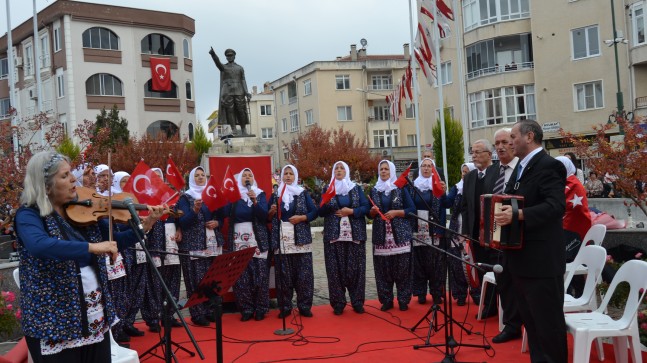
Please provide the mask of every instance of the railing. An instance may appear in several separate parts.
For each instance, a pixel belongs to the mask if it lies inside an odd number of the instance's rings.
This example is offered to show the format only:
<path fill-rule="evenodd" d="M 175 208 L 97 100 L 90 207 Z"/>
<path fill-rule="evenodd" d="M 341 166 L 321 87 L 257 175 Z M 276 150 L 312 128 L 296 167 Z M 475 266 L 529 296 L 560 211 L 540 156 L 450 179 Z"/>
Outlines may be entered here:
<path fill-rule="evenodd" d="M 496 74 L 534 69 L 534 62 L 524 62 L 518 64 L 514 63 L 501 66 L 502 65 L 495 65 L 494 67 L 490 67 L 481 69 L 468 73 L 466 76 L 468 80 L 484 76 L 488 76 Z"/>
<path fill-rule="evenodd" d="M 387 86 L 375 86 L 371 84 L 372 85 L 368 85 L 368 90 L 373 91 L 382 91 L 386 92 L 393 91 L 394 89 L 392 84 Z"/>
<path fill-rule="evenodd" d="M 296 96 L 294 97 L 290 97 L 289 99 L 289 103 L 290 105 L 295 103 L 297 102 L 297 98 Z"/>
<path fill-rule="evenodd" d="M 635 108 L 647 108 L 647 96 L 643 96 L 641 97 L 637 97 L 635 100 Z"/>

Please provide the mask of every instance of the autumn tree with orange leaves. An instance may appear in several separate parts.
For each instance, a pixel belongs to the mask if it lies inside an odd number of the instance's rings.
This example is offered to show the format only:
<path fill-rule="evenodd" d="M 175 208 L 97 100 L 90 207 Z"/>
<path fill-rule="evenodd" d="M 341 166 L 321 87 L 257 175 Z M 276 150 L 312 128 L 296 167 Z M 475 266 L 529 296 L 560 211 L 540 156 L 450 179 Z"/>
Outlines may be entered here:
<path fill-rule="evenodd" d="M 360 141 L 350 132 L 341 127 L 335 130 L 325 130 L 316 125 L 310 127 L 288 144 L 284 143 L 289 152 L 289 161 L 298 168 L 300 177 L 305 180 L 317 178 L 327 183 L 330 179 L 333 165 L 336 161 L 342 160 L 348 164 L 351 171 L 351 179 L 357 179 L 357 173 L 360 181 L 367 181 L 375 176 L 377 164 L 380 160 L 379 156 L 370 153 L 366 141 Z"/>
<path fill-rule="evenodd" d="M 624 131 L 624 141 L 610 141 L 608 131 L 616 126 L 612 123 L 594 126 L 595 138 L 589 139 L 567 132 L 561 131 L 562 136 L 573 143 L 576 149 L 576 154 L 583 159 L 587 159 L 589 167 L 594 170 L 601 176 L 607 173 L 612 176 L 617 176 L 614 187 L 621 192 L 623 196 L 630 199 L 634 205 L 641 209 L 647 216 L 647 192 L 645 186 L 647 182 L 647 125 L 644 119 L 639 119 L 629 123 L 625 118 L 617 117 L 616 122 Z"/>

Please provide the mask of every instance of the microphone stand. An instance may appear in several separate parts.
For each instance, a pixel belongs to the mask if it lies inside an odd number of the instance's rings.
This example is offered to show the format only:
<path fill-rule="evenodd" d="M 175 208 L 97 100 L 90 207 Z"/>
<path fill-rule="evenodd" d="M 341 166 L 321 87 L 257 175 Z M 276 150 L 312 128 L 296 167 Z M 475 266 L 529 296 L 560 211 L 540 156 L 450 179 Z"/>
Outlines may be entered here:
<path fill-rule="evenodd" d="M 159 271 L 155 265 L 151 255 L 145 243 L 146 238 L 137 213 L 134 209 L 129 208 L 132 217 L 129 221 L 131 228 L 137 237 L 143 250 L 146 255 L 147 261 L 151 270 L 160 283 L 165 296 L 165 300 L 163 312 L 164 337 L 156 345 L 140 355 L 140 358 L 153 351 L 157 346 L 164 345 L 164 357 L 165 363 L 169 363 L 173 360 L 178 363 L 177 358 L 172 350 L 174 345 L 190 354 L 192 357 L 196 354 L 171 341 L 171 326 L 170 317 L 174 314 L 168 314 L 171 313 L 177 314 L 180 318 L 179 308 Z M 205 358 L 191 331 L 183 318 L 179 320 L 181 322 L 200 358 L 204 360 Z M 172 312 L 168 310 L 172 307 Z"/>

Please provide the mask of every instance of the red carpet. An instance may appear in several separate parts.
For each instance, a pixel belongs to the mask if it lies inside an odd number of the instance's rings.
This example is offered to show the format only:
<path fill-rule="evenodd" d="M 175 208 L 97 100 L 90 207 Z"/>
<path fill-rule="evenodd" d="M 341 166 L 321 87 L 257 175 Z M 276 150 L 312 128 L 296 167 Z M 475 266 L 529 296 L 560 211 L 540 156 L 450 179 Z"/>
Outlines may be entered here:
<path fill-rule="evenodd" d="M 424 321 L 413 334 L 410 330 L 430 308 L 429 303 L 422 305 L 413 300 L 408 311 L 400 312 L 397 306 L 388 312 L 381 312 L 377 301 L 367 301 L 365 314 L 355 314 L 349 306 L 341 316 L 335 316 L 330 306 L 317 306 L 312 309 L 314 318 L 302 318 L 296 314 L 286 320 L 288 326 L 295 330 L 295 334 L 285 337 L 275 335 L 274 331 L 282 327 L 281 320 L 277 318 L 278 311 L 273 309 L 263 321 L 240 322 L 240 314 L 224 314 L 223 319 L 224 345 L 224 362 L 270 362 L 332 360 L 344 362 L 440 362 L 444 357 L 444 347 L 419 349 L 413 349 L 413 345 L 424 344 L 429 324 Z M 457 351 L 456 360 L 462 362 L 530 362 L 529 353 L 520 353 L 521 343 L 520 339 L 503 344 L 492 344 L 492 349 L 462 347 Z M 460 307 L 454 306 L 454 318 L 459 321 L 467 320 L 466 326 L 473 332 L 470 336 L 454 324 L 454 337 L 463 344 L 485 344 L 498 333 L 498 321 L 495 316 L 483 322 L 475 320 L 476 310 L 475 305 Z M 209 327 L 198 327 L 188 324 L 208 363 L 216 361 L 215 329 L 213 324 Z M 158 334 L 147 332 L 143 338 L 132 338 L 131 347 L 141 354 L 160 340 Z M 196 351 L 183 328 L 173 328 L 171 340 L 192 351 Z M 200 362 L 199 356 L 191 357 L 187 352 L 177 351 L 178 361 L 183 363 Z M 149 354 L 141 358 L 141 362 L 163 362 L 163 350 L 159 348 L 155 351 L 162 359 Z M 431 344 L 442 344 L 446 341 L 442 329 L 432 334 Z M 605 344 L 605 362 L 615 362 L 612 345 Z M 593 347 L 590 361 L 597 362 L 597 352 Z M 572 338 L 569 334 L 569 355 L 572 355 Z M 147 329 L 143 323 L 137 326 L 142 330 Z M 437 314 L 441 324 L 444 320 L 441 314 Z M 643 359 L 647 359 L 647 354 L 643 353 Z"/>

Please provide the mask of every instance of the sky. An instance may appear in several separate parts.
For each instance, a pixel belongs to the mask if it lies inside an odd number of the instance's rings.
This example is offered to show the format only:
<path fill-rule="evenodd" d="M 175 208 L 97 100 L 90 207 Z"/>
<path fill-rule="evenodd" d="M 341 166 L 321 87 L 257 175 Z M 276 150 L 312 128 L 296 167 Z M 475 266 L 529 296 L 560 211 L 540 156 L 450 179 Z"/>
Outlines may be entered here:
<path fill-rule="evenodd" d="M 232 48 L 237 52 L 236 62 L 244 67 L 249 91 L 255 85 L 261 90 L 264 82 L 271 82 L 314 61 L 334 60 L 338 56 L 347 56 L 350 51 L 350 44 L 355 44 L 360 48 L 360 39 L 365 38 L 368 43 L 366 48 L 369 55 L 402 53 L 404 43 L 410 43 L 408 0 L 201 0 L 88 0 L 87 2 L 171 12 L 184 14 L 194 19 L 196 32 L 193 38 L 193 68 L 197 118 L 206 125 L 205 120 L 213 110 L 217 109 L 219 73 L 207 51 L 212 46 L 223 62 L 225 49 Z M 10 0 L 11 12 L 11 24 L 14 28 L 33 16 L 33 1 L 23 0 Z M 7 32 L 6 7 L 3 1 L 0 19 L 0 34 Z M 39 11 L 52 4 L 54 0 L 36 0 L 36 6 Z"/>

